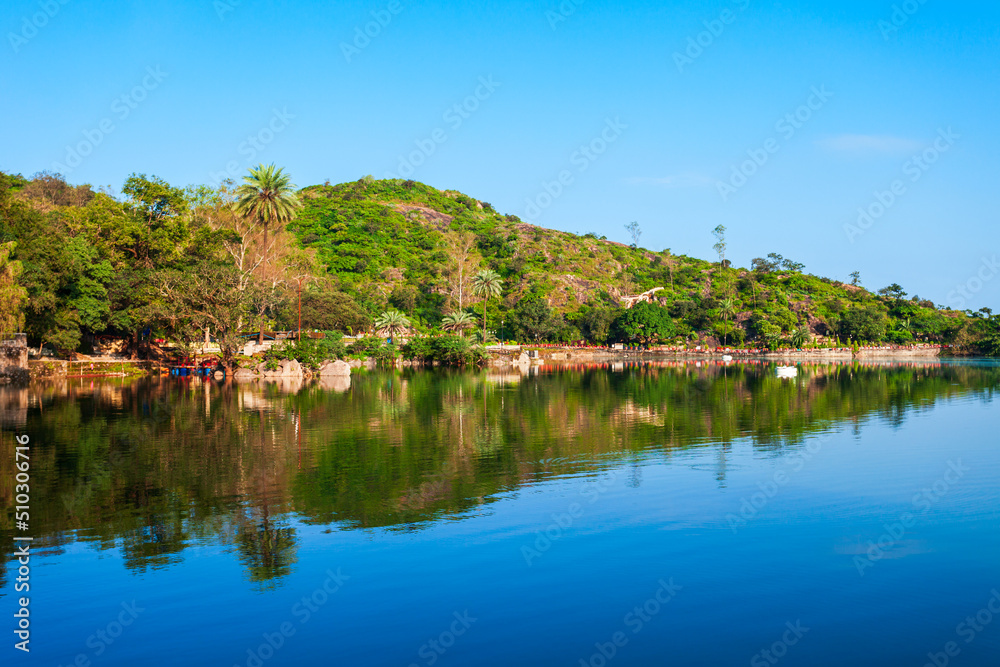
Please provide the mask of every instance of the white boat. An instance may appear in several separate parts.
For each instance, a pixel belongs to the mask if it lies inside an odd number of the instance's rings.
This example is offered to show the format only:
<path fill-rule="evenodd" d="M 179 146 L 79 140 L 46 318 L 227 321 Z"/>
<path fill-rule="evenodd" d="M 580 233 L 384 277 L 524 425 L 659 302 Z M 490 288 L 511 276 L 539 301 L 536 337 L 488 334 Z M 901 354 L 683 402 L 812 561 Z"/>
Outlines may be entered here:
<path fill-rule="evenodd" d="M 797 367 L 793 366 L 778 366 L 776 370 L 777 377 L 785 379 L 796 378 L 798 373 Z"/>
<path fill-rule="evenodd" d="M 733 356 L 729 355 L 723 355 L 722 360 L 725 361 L 731 361 L 733 360 Z"/>

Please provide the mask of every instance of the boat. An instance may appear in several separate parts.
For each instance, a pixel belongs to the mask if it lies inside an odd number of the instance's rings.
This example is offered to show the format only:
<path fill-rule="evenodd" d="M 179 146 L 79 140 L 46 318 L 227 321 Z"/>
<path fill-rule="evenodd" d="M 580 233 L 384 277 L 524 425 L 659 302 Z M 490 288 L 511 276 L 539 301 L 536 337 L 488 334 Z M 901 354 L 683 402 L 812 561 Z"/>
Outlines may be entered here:
<path fill-rule="evenodd" d="M 778 378 L 789 379 L 797 377 L 798 371 L 797 367 L 793 366 L 777 366 L 776 373 Z"/>

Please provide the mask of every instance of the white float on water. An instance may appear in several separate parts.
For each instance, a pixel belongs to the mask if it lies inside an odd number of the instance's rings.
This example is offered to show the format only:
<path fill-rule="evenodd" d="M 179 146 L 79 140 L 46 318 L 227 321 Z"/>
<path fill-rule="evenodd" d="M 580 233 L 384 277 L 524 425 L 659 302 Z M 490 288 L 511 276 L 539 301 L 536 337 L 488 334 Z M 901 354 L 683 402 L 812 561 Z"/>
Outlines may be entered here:
<path fill-rule="evenodd" d="M 798 373 L 797 367 L 793 366 L 778 366 L 776 370 L 777 377 L 782 378 L 796 378 Z"/>
<path fill-rule="evenodd" d="M 732 361 L 733 359 L 734 358 L 730 355 L 723 355 L 722 360 L 725 361 Z"/>

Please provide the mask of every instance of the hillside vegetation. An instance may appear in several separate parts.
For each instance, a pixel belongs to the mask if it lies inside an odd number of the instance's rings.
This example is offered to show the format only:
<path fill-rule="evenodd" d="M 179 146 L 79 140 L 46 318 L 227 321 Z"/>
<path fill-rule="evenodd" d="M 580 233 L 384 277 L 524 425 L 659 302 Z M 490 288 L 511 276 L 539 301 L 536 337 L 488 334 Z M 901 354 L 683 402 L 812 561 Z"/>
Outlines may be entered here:
<path fill-rule="evenodd" d="M 641 248 L 640 226 L 630 225 L 634 245 L 536 227 L 459 192 L 438 190 L 415 181 L 362 179 L 347 184 L 310 186 L 297 191 L 300 203 L 290 223 L 269 229 L 235 213 L 236 184 L 179 188 L 140 173 L 129 176 L 119 198 L 42 173 L 31 179 L 0 173 L 0 331 L 27 330 L 34 346 L 47 343 L 60 352 L 86 351 L 96 333 L 126 336 L 134 353 L 143 353 L 143 342 L 162 337 L 194 342 L 209 332 L 230 356 L 247 334 L 260 329 L 297 327 L 300 288 L 303 328 L 357 333 L 376 330 L 427 334 L 444 329 L 519 341 L 780 346 L 816 344 L 942 342 L 972 353 L 995 354 L 1000 350 L 1000 319 L 989 311 L 952 311 L 908 294 L 897 284 L 875 291 L 806 274 L 802 265 L 773 253 L 742 269 L 726 261 L 725 229 L 715 229 L 718 257 L 708 260 Z M 497 292 L 485 303 L 476 281 L 483 270 L 495 272 Z M 622 297 L 656 289 L 650 301 L 626 311 Z"/>
<path fill-rule="evenodd" d="M 465 307 L 482 316 L 475 299 L 462 299 L 460 282 L 476 269 L 491 268 L 504 279 L 503 305 L 488 316 L 488 326 L 506 338 L 606 342 L 608 337 L 633 342 L 693 341 L 738 343 L 755 340 L 771 345 L 829 339 L 904 344 L 917 340 L 969 344 L 990 311 L 970 315 L 938 307 L 893 285 L 877 293 L 804 273 L 802 266 L 775 253 L 755 261 L 752 269 L 732 268 L 726 260 L 714 262 L 612 242 L 591 234 L 580 235 L 540 228 L 499 213 L 490 205 L 457 192 L 437 190 L 415 181 L 363 179 L 351 183 L 308 187 L 301 192 L 305 207 L 290 227 L 302 245 L 315 250 L 321 262 L 338 277 L 341 289 L 353 295 L 371 314 L 395 306 L 429 329 L 438 325 L 447 311 Z M 653 298 L 665 314 L 641 305 L 632 325 L 621 316 L 621 297 L 663 287 Z"/>

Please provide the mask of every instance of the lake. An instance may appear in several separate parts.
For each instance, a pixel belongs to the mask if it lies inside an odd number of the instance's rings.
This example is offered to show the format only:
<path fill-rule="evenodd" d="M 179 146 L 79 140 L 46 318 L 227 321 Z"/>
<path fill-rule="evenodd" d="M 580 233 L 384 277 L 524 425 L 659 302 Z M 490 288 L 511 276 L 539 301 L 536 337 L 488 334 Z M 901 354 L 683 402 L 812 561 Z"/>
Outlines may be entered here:
<path fill-rule="evenodd" d="M 653 364 L 532 369 L 527 375 L 407 370 L 356 374 L 348 387 L 316 384 L 234 385 L 192 379 L 72 380 L 20 389 L 0 387 L 0 493 L 4 506 L 0 544 L 6 566 L 0 584 L 2 631 L 12 645 L 16 605 L 14 434 L 31 437 L 31 656 L 4 646 L 5 664 L 88 665 L 549 665 L 995 665 L 1000 651 L 1000 448 L 997 435 L 1000 365 L 986 362 L 801 365 L 795 378 L 780 378 L 771 363 Z"/>

